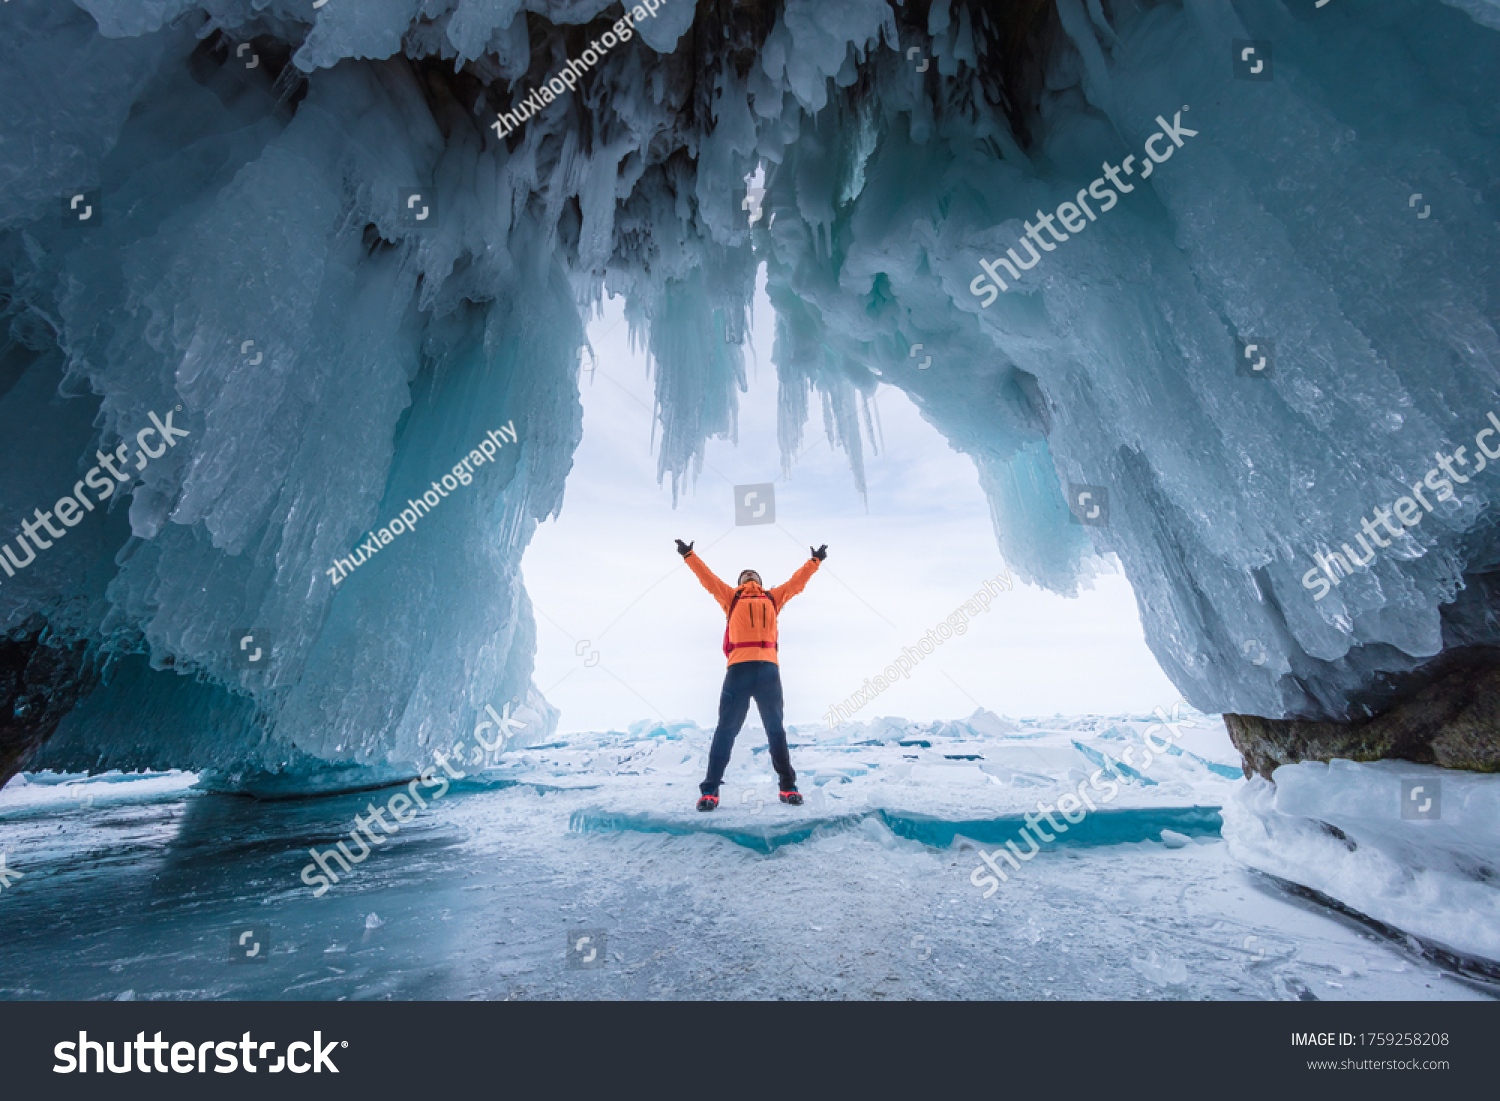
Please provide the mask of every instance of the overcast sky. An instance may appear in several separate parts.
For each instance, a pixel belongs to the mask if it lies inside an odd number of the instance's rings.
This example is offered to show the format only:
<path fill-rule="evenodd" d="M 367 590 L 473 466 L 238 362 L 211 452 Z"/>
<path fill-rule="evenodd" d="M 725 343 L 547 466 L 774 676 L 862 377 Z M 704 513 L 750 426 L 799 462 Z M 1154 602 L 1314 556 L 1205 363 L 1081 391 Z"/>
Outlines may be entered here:
<path fill-rule="evenodd" d="M 780 585 L 808 557 L 809 545 L 828 543 L 829 557 L 803 593 L 788 603 L 780 619 L 780 653 L 788 723 L 816 722 L 979 590 L 985 580 L 1005 571 L 973 462 L 951 449 L 899 390 L 883 385 L 875 398 L 883 437 L 880 455 L 867 454 L 868 511 L 855 489 L 847 458 L 827 444 L 817 403 L 791 478 L 782 478 L 776 442 L 776 377 L 770 360 L 774 314 L 762 290 L 757 296 L 747 359 L 751 390 L 740 397 L 739 442 L 709 441 L 702 478 L 673 509 L 670 485 L 658 486 L 651 442 L 653 389 L 643 352 L 631 352 L 618 299 L 589 328 L 598 363 L 582 384 L 583 439 L 569 476 L 561 516 L 541 526 L 523 560 L 524 579 L 538 614 L 537 685 L 561 712 L 561 731 L 623 729 L 635 719 L 691 719 L 712 728 L 724 671 L 722 613 L 673 549 L 675 537 L 690 541 L 710 568 L 732 586 L 741 568 L 757 568 L 768 586 Z M 1117 572 L 1073 600 L 1018 583 L 961 635 L 952 637 L 858 715 L 926 719 L 962 718 L 981 706 L 1009 716 L 1149 711 L 1179 698 L 1146 647 L 1131 587 Z M 733 486 L 774 481 L 776 524 L 735 526 Z"/>

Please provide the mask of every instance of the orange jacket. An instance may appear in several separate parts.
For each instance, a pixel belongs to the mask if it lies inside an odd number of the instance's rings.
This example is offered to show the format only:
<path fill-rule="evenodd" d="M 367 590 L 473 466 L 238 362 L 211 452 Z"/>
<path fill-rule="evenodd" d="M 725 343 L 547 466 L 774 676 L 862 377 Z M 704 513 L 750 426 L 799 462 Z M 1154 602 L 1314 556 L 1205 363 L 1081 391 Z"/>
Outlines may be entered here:
<path fill-rule="evenodd" d="M 727 661 L 730 665 L 747 661 L 764 661 L 779 662 L 776 648 L 778 615 L 780 610 L 791 597 L 801 592 L 821 563 L 812 557 L 783 585 L 767 590 L 752 581 L 735 590 L 714 575 L 695 553 L 690 553 L 685 560 L 700 581 L 727 614 L 733 604 L 733 614 L 728 624 L 728 640 L 733 649 Z M 733 600 L 737 592 L 742 595 L 737 603 Z"/>

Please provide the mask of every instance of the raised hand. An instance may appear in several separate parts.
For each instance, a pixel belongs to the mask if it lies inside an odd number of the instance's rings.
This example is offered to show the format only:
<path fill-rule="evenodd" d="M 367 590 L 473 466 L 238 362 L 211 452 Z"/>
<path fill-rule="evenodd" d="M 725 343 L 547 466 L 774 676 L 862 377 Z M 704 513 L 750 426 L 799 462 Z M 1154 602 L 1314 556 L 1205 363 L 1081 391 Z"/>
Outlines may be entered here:
<path fill-rule="evenodd" d="M 685 558 L 693 552 L 693 543 L 685 543 L 678 538 L 676 545 L 677 552 Z"/>
<path fill-rule="evenodd" d="M 827 557 L 827 545 L 825 543 L 816 549 L 810 548 L 811 557 L 821 562 Z"/>

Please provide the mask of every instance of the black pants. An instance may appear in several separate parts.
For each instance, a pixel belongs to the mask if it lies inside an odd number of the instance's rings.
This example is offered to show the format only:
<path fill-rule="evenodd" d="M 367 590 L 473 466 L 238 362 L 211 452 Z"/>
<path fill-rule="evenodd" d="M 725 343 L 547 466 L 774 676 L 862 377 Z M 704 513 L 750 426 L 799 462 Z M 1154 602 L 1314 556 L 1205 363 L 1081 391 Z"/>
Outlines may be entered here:
<path fill-rule="evenodd" d="M 699 788 L 702 794 L 717 795 L 729 762 L 734 742 L 747 715 L 751 698 L 755 700 L 768 738 L 770 757 L 783 791 L 795 790 L 796 775 L 791 765 L 783 722 L 783 699 L 778 664 L 770 661 L 750 661 L 729 665 L 721 694 L 719 719 L 710 751 L 707 776 Z"/>

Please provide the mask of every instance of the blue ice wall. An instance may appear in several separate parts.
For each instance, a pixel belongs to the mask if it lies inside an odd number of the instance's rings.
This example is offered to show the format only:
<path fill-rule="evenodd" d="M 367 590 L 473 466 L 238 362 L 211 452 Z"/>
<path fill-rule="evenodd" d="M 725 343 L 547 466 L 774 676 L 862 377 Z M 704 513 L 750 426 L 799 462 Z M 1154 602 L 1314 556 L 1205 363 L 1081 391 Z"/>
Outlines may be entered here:
<path fill-rule="evenodd" d="M 1480 471 L 1475 438 L 1500 406 L 1500 99 L 1500 10 L 1489 4 L 1382 3 L 1377 10 L 1270 3 L 1108 4 L 1058 0 L 1054 42 L 1032 113 L 1000 110 L 1014 86 L 996 87 L 997 42 L 987 20 L 936 2 L 907 54 L 880 52 L 867 79 L 881 94 L 836 98 L 783 149 L 761 148 L 773 160 L 762 249 L 784 332 L 777 349 L 787 423 L 800 426 L 806 385 L 821 391 L 828 419 L 848 433 L 858 399 L 882 382 L 903 388 L 942 433 L 977 462 L 1005 560 L 1026 579 L 1066 593 L 1089 583 L 1102 553 L 1117 555 L 1136 591 L 1148 641 L 1163 667 L 1197 707 L 1275 716 L 1346 717 L 1368 704 L 1384 680 L 1452 648 L 1500 643 L 1492 612 L 1500 470 Z M 1462 445 L 1471 479 L 1394 537 L 1369 566 L 1324 587 L 1306 577 L 1318 554 L 1360 546 L 1361 520 L 1390 505 Z M 1015 250 L 1038 211 L 1052 211 L 1134 153 L 1136 183 L 1065 241 L 1046 238 L 1038 261 L 990 298 L 971 289 L 982 265 Z M 1233 67 L 1235 39 L 1270 41 L 1273 80 L 1242 80 Z M 1109 494 L 1108 526 L 1076 524 L 1065 494 L 1071 483 Z M 1144 144 L 1164 128 L 1157 118 L 1195 130 L 1144 180 Z M 1236 371 L 1237 337 L 1274 347 L 1273 373 L 1263 378 Z M 796 91 L 809 111 L 821 103 L 821 88 Z"/>

